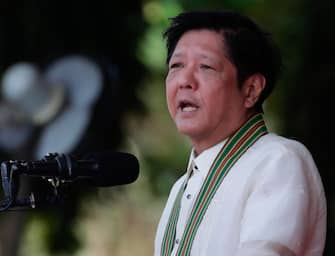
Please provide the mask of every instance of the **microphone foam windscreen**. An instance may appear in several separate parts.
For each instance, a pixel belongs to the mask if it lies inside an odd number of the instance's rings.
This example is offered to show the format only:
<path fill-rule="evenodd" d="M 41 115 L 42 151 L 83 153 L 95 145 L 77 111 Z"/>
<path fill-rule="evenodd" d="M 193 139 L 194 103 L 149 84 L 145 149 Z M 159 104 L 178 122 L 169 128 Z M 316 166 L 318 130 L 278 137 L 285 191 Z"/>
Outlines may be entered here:
<path fill-rule="evenodd" d="M 98 170 L 96 174 L 93 178 L 93 183 L 98 186 L 108 186 L 121 185 L 128 184 L 134 182 L 138 178 L 139 174 L 139 163 L 137 159 L 134 155 L 128 153 L 118 152 L 102 152 L 98 153 L 92 153 L 84 158 L 88 160 L 93 160 L 98 166 Z"/>

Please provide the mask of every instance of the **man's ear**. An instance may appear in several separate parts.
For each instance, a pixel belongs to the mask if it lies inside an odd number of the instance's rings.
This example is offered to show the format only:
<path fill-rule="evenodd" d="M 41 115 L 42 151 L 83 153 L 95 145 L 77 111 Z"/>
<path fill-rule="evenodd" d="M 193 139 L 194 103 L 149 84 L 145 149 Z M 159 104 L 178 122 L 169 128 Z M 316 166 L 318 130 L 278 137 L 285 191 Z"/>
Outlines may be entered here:
<path fill-rule="evenodd" d="M 261 94 L 265 87 L 266 81 L 265 77 L 261 74 L 259 73 L 255 73 L 247 78 L 243 84 L 243 85 L 242 89 L 245 96 L 244 106 L 247 108 L 252 108 L 257 102 Z"/>

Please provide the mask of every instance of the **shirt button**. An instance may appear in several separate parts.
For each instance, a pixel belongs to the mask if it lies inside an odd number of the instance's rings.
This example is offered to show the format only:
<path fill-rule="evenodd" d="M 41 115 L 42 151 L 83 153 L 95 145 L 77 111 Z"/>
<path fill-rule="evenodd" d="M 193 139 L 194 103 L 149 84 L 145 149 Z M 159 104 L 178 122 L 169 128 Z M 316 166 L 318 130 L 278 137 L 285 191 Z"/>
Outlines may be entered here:
<path fill-rule="evenodd" d="M 179 244 L 180 240 L 178 239 L 176 239 L 175 242 L 177 244 Z"/>
<path fill-rule="evenodd" d="M 186 198 L 189 199 L 191 199 L 191 194 L 187 194 Z"/>

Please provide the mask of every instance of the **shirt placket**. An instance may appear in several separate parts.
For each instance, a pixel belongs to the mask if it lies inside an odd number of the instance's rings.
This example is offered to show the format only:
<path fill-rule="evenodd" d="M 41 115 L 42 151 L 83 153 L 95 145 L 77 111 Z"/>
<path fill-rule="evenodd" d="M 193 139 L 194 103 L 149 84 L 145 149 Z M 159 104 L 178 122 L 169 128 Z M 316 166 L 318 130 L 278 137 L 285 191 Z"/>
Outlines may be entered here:
<path fill-rule="evenodd" d="M 174 247 L 171 255 L 175 255 L 177 250 L 185 228 L 188 219 L 191 212 L 197 195 L 200 189 L 202 182 L 202 178 L 196 165 L 192 163 L 192 173 L 189 178 L 181 200 L 180 211 L 176 229 L 175 245 Z"/>

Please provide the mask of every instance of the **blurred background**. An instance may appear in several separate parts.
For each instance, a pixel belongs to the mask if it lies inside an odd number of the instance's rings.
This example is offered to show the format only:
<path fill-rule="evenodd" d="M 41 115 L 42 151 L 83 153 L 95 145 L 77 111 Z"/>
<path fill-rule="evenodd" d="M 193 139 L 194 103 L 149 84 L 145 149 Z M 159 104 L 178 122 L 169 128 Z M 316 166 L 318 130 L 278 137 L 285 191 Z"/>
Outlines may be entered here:
<path fill-rule="evenodd" d="M 333 98 L 335 79 L 333 17 L 335 2 L 331 0 L 288 0 L 276 1 L 254 0 L 151 0 L 96 1 L 62 0 L 55 1 L 41 0 L 1 0 L 0 5 L 0 160 L 18 159 L 27 160 L 41 159 L 48 152 L 75 154 L 107 150 L 129 152 L 137 156 L 141 166 L 139 179 L 133 184 L 117 187 L 95 188 L 74 184 L 68 192 L 69 198 L 63 205 L 28 211 L 11 211 L 0 213 L 0 256 L 63 256 L 67 255 L 82 256 L 90 255 L 139 256 L 152 255 L 155 230 L 171 185 L 184 172 L 190 149 L 189 141 L 177 133 L 165 107 L 164 78 L 166 73 L 164 44 L 161 34 L 168 24 L 168 19 L 185 10 L 204 9 L 231 9 L 250 16 L 266 30 L 272 33 L 284 56 L 285 70 L 276 90 L 265 105 L 266 121 L 271 131 L 300 140 L 310 149 L 320 170 L 328 202 L 328 231 L 325 255 L 334 255 L 335 193 L 333 164 L 331 157 L 333 150 Z M 44 192 L 44 185 L 29 181 L 21 183 L 20 189 L 23 194 L 33 189 Z"/>

